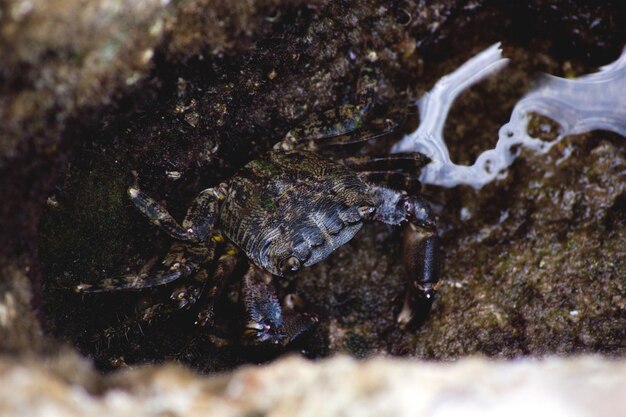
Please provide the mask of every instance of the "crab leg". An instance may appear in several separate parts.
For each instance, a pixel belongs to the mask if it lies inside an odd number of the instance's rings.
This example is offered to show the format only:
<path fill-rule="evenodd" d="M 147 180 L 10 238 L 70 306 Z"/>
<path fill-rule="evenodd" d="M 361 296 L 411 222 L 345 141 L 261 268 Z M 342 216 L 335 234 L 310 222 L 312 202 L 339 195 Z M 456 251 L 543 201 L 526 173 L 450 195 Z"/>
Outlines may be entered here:
<path fill-rule="evenodd" d="M 74 290 L 80 293 L 92 293 L 107 292 L 121 290 L 136 290 L 168 284 L 184 276 L 184 271 L 179 270 L 155 274 L 141 273 L 143 274 L 130 274 L 112 278 L 107 278 L 93 284 L 83 283 L 77 285 Z"/>
<path fill-rule="evenodd" d="M 97 334 L 95 339 L 96 343 L 105 342 L 109 346 L 124 339 L 127 345 L 129 339 L 141 336 L 143 335 L 144 327 L 149 327 L 157 323 L 165 317 L 172 313 L 177 309 L 171 303 L 158 303 L 142 309 L 141 309 L 131 316 L 121 319 L 118 325 L 112 326 L 105 329 Z"/>
<path fill-rule="evenodd" d="M 430 159 L 421 153 L 399 153 L 375 157 L 367 156 L 359 156 L 346 158 L 342 160 L 343 164 L 356 171 L 378 171 L 395 172 L 400 171 L 410 173 L 419 172 L 424 166 L 430 162 Z"/>
<path fill-rule="evenodd" d="M 212 243 L 208 245 L 201 244 L 193 245 L 183 245 L 177 242 L 173 244 L 163 263 L 168 269 L 151 273 L 146 273 L 130 274 L 112 278 L 107 278 L 93 284 L 81 283 L 74 288 L 76 292 L 92 293 L 107 292 L 119 290 L 139 290 L 168 284 L 177 280 L 183 277 L 193 275 L 200 269 L 200 265 L 214 258 L 215 245 Z"/>
<path fill-rule="evenodd" d="M 324 147 L 337 146 L 344 146 L 368 141 L 390 133 L 397 127 L 397 123 L 392 119 L 388 118 L 379 120 L 373 120 L 368 123 L 368 127 L 362 127 L 362 119 L 355 120 L 355 106 L 347 105 L 337 109 L 333 109 L 312 117 L 287 133 L 283 140 L 273 147 L 277 150 L 292 150 L 296 149 L 314 151 Z"/>
<path fill-rule="evenodd" d="M 229 279 L 232 275 L 236 267 L 239 260 L 239 251 L 234 245 L 228 244 L 225 251 L 218 260 L 209 284 L 207 280 L 208 289 L 205 290 L 202 295 L 207 301 L 198 314 L 196 324 L 203 326 L 209 325 L 213 323 L 215 312 L 215 305 L 219 297 L 222 293 Z"/>
<path fill-rule="evenodd" d="M 366 171 L 358 173 L 360 178 L 370 183 L 385 184 L 391 187 L 404 190 L 408 192 L 418 191 L 420 189 L 421 185 L 417 176 L 412 175 L 402 172 L 380 171 Z"/>
<path fill-rule="evenodd" d="M 183 228 L 189 236 L 195 237 L 196 240 L 205 242 L 217 222 L 219 215 L 219 203 L 225 199 L 226 186 L 222 183 L 220 186 L 206 189 L 200 192 L 191 205 L 182 223 Z"/>
<path fill-rule="evenodd" d="M 181 227 L 165 208 L 139 189 L 135 175 L 135 183 L 128 188 L 128 195 L 135 206 L 154 224 L 158 226 L 172 237 L 184 241 L 198 242 L 206 239 L 217 221 L 219 210 L 219 202 L 224 199 L 223 187 L 210 188 L 202 191 L 195 199 L 188 211 Z"/>
<path fill-rule="evenodd" d="M 166 209 L 138 188 L 136 174 L 135 183 L 128 189 L 128 193 L 135 206 L 154 223 L 171 236 L 179 240 L 190 242 L 185 245 L 178 243 L 173 244 L 163 262 L 168 269 L 154 273 L 130 274 L 119 277 L 105 279 L 97 283 L 92 284 L 82 283 L 75 287 L 75 291 L 90 293 L 105 292 L 117 290 L 136 290 L 164 285 L 168 284 L 185 276 L 189 276 L 197 272 L 202 264 L 213 259 L 215 255 L 215 244 L 220 242 L 224 239 L 217 234 L 208 240 L 209 235 L 217 221 L 219 210 L 219 203 L 223 198 L 224 187 L 210 188 L 202 191 L 194 200 L 188 211 L 181 227 Z M 180 303 L 186 302 L 181 298 Z"/>

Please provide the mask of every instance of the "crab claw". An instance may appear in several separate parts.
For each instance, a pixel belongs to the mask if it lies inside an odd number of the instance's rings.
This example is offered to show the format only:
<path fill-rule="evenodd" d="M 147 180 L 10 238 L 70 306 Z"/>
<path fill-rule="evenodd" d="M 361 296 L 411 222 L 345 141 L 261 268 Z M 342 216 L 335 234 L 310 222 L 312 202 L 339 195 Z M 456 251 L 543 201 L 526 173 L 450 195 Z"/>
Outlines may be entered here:
<path fill-rule="evenodd" d="M 245 345 L 254 346 L 262 345 L 267 346 L 285 346 L 288 342 L 287 336 L 277 328 L 275 328 L 269 323 L 249 322 L 246 326 L 243 336 L 243 342 Z"/>
<path fill-rule="evenodd" d="M 439 240 L 433 214 L 427 202 L 421 199 L 411 198 L 407 200 L 408 222 L 405 226 L 404 237 L 403 259 L 408 279 L 408 284 L 403 307 L 397 318 L 398 323 L 404 328 L 415 318 L 423 319 L 429 311 L 432 305 L 439 281 L 440 258 L 439 247 Z"/>
<path fill-rule="evenodd" d="M 252 265 L 242 281 L 245 308 L 248 321 L 244 332 L 243 339 L 244 344 L 251 346 L 279 347 L 287 345 L 302 334 L 310 330 L 319 321 L 316 315 L 308 313 L 300 313 L 290 306 L 284 309 L 279 302 L 272 283 L 270 281 L 272 275 Z"/>

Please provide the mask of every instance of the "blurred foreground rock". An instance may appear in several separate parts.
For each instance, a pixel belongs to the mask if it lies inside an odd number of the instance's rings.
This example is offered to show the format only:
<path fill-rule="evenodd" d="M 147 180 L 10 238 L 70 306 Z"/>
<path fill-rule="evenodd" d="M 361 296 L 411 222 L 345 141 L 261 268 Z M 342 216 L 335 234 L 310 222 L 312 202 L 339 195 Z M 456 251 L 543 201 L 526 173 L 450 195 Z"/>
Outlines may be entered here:
<path fill-rule="evenodd" d="M 198 416 L 267 416 L 276 417 L 299 416 L 359 416 L 454 416 L 546 415 L 554 417 L 622 416 L 626 406 L 626 361 L 611 361 L 597 357 L 493 362 L 482 359 L 466 359 L 453 364 L 438 364 L 383 358 L 358 362 L 347 357 L 337 357 L 315 363 L 295 357 L 287 357 L 267 366 L 243 368 L 229 375 L 203 377 L 177 366 L 143 367 L 111 374 L 104 378 L 89 369 L 83 361 L 70 356 L 43 364 L 34 360 L 15 365 L 7 361 L 0 362 L 0 373 L 3 383 L 0 387 L 0 415 L 5 417 L 54 416 L 173 416 L 193 417 Z"/>

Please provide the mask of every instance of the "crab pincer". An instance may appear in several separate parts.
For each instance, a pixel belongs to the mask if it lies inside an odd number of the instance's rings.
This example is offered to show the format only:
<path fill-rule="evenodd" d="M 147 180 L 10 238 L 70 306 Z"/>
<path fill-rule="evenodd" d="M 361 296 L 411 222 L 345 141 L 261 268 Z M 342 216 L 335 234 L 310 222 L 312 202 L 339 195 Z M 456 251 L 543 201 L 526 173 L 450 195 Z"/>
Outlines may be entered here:
<path fill-rule="evenodd" d="M 408 280 L 404 304 L 397 318 L 398 323 L 403 327 L 408 326 L 415 319 L 423 319 L 429 311 L 433 303 L 435 292 L 440 284 L 440 264 L 439 239 L 433 213 L 428 203 L 420 198 L 408 198 L 406 204 L 408 215 L 408 221 L 404 228 L 403 260 Z"/>

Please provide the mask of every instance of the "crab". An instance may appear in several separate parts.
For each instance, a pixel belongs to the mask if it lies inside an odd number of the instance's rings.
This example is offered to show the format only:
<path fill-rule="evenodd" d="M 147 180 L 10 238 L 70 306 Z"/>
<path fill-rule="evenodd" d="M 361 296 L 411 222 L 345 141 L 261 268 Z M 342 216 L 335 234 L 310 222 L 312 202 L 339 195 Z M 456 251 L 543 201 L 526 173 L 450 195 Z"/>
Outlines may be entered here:
<path fill-rule="evenodd" d="M 376 135 L 364 133 L 358 129 L 374 103 L 376 95 L 376 55 L 370 54 L 360 76 L 357 88 L 358 104 L 343 106 L 312 117 L 291 131 L 269 151 L 244 166 L 229 179 L 214 187 L 201 191 L 193 201 L 182 223 L 177 222 L 164 207 L 140 189 L 137 177 L 128 189 L 128 197 L 141 213 L 176 241 L 163 261 L 163 266 L 155 272 L 134 274 L 77 285 L 76 291 L 86 293 L 143 289 L 180 283 L 172 292 L 167 309 L 171 311 L 197 308 L 196 324 L 206 326 L 214 323 L 217 299 L 222 295 L 242 253 L 251 261 L 241 281 L 241 292 L 246 318 L 243 340 L 246 344 L 285 346 L 318 323 L 317 315 L 294 308 L 293 296 L 281 305 L 273 285 L 275 280 L 292 276 L 302 269 L 322 261 L 353 238 L 366 222 L 377 221 L 404 228 L 403 260 L 408 278 L 404 304 L 397 318 L 400 326 L 408 326 L 417 311 L 428 311 L 439 280 L 439 246 L 435 217 L 424 197 L 379 184 L 389 179 L 414 180 L 428 159 L 420 154 L 394 154 L 378 158 L 351 157 L 335 162 L 314 152 L 329 137 L 334 144 L 364 140 Z M 153 316 L 155 308 L 144 311 L 143 319 Z M 391 129 L 387 120 L 381 130 Z"/>

